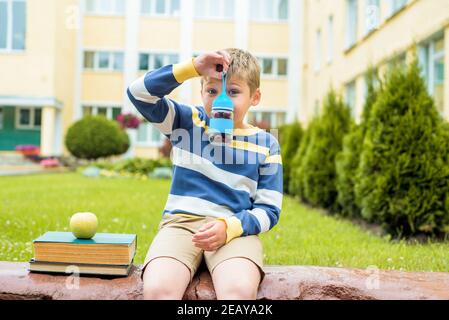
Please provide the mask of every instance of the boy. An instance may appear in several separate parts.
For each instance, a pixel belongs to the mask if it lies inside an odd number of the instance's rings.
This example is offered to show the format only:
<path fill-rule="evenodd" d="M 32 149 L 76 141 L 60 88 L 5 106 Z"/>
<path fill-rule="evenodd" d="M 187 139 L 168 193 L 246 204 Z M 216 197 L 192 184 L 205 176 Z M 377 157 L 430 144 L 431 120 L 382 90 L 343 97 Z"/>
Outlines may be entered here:
<path fill-rule="evenodd" d="M 171 140 L 173 147 L 173 178 L 169 195 L 157 233 L 147 253 L 142 272 L 145 299 L 182 299 L 185 292 L 203 258 L 211 274 L 217 298 L 241 300 L 256 299 L 259 285 L 264 277 L 262 244 L 257 234 L 270 230 L 278 221 L 282 205 L 282 167 L 279 142 L 270 134 L 243 121 L 250 107 L 258 104 L 261 97 L 260 86 L 260 68 L 256 58 L 246 51 L 235 49 L 227 49 L 216 52 L 204 54 L 186 62 L 166 66 L 148 73 L 131 84 L 127 92 L 131 101 L 142 115 L 155 127 Z M 221 92 L 222 85 L 220 67 L 226 72 L 228 95 L 234 103 L 234 139 L 230 145 L 216 146 L 210 144 L 207 136 L 212 102 Z M 183 82 L 201 75 L 201 95 L 205 107 L 198 107 L 183 105 L 165 97 Z"/>

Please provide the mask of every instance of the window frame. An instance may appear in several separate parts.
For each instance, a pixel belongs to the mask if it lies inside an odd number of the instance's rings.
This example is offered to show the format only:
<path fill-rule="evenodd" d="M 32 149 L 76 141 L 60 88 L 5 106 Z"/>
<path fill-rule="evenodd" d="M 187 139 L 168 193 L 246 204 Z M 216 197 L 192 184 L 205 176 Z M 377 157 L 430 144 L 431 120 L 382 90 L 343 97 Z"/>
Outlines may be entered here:
<path fill-rule="evenodd" d="M 394 16 L 408 5 L 408 0 L 389 0 L 388 3 L 388 18 L 390 18 Z M 398 1 L 400 1 L 399 5 L 398 6 Z"/>
<path fill-rule="evenodd" d="M 179 7 L 177 12 L 172 12 L 173 6 L 173 2 L 176 0 L 164 0 L 165 2 L 165 8 L 164 13 L 158 13 L 156 12 L 157 4 L 157 0 L 140 0 L 140 15 L 144 17 L 164 17 L 162 18 L 178 17 L 180 16 L 181 6 L 181 1 L 183 0 L 179 0 Z M 150 4 L 150 11 L 148 12 L 144 12 L 143 10 L 144 6 L 144 2 L 149 2 Z"/>
<path fill-rule="evenodd" d="M 279 8 L 281 0 L 266 0 L 262 1 L 258 0 L 251 0 L 250 5 L 251 7 L 257 7 L 259 11 L 257 16 L 254 16 L 254 14 L 250 14 L 249 19 L 250 22 L 275 23 L 288 23 L 289 19 L 290 19 L 290 15 L 287 9 L 287 19 L 280 19 L 280 15 Z M 264 17 L 264 12 L 266 12 L 266 7 L 267 1 L 272 2 L 271 9 L 273 13 L 273 18 Z M 289 1 L 297 1 L 295 0 L 287 0 L 287 7 L 289 7 Z M 255 3 L 259 4 L 256 6 Z"/>
<path fill-rule="evenodd" d="M 288 56 L 284 55 L 270 55 L 266 54 L 268 55 L 257 55 L 256 57 L 258 61 L 261 68 L 261 76 L 263 79 L 280 80 L 284 80 L 288 79 L 288 67 L 289 61 Z M 263 60 L 266 60 L 264 59 L 271 60 L 272 66 L 272 73 L 264 73 L 263 66 Z M 278 63 L 280 59 L 285 60 L 286 60 L 286 66 L 287 66 L 285 75 L 280 75 L 279 72 L 279 63 Z"/>
<path fill-rule="evenodd" d="M 204 10 L 205 14 L 203 15 L 198 14 L 197 7 L 198 3 L 199 2 L 195 1 L 194 8 L 194 13 L 193 15 L 195 20 L 209 20 L 230 21 L 234 21 L 236 14 L 236 0 L 203 0 L 205 5 L 204 6 Z M 211 15 L 211 3 L 218 3 L 218 8 L 217 12 L 223 13 L 218 15 Z M 226 9 L 226 3 L 232 3 L 232 15 L 228 16 L 224 14 L 226 12 L 225 7 Z"/>
<path fill-rule="evenodd" d="M 98 109 L 102 108 L 106 108 L 106 118 L 110 120 L 115 120 L 113 121 L 117 120 L 113 118 L 113 112 L 115 108 L 119 109 L 122 111 L 120 113 L 124 112 L 123 111 L 123 106 L 118 104 L 108 103 L 109 104 L 95 103 L 91 103 L 86 102 L 82 103 L 82 117 L 86 117 L 84 109 L 89 107 L 92 108 L 92 116 L 97 116 L 98 114 Z"/>
<path fill-rule="evenodd" d="M 7 18 L 6 29 L 6 47 L 0 49 L 0 53 L 21 53 L 26 51 L 27 44 L 26 40 L 27 30 L 27 0 L 0 0 L 0 3 L 6 3 L 6 14 Z M 17 49 L 13 48 L 14 43 L 13 34 L 13 29 L 14 25 L 13 20 L 13 2 L 21 2 L 25 4 L 24 31 L 25 29 L 23 43 L 24 41 L 24 49 Z"/>
<path fill-rule="evenodd" d="M 334 17 L 335 16 L 331 15 L 328 18 L 327 31 L 328 35 L 327 48 L 327 55 L 326 60 L 327 64 L 331 64 L 333 62 L 334 56 L 334 27 L 335 29 L 334 21 Z"/>
<path fill-rule="evenodd" d="M 356 117 L 357 97 L 357 83 L 356 79 L 353 80 L 348 82 L 345 86 L 345 102 L 348 106 L 350 109 L 351 115 L 354 120 Z M 350 87 L 352 90 L 353 96 L 351 97 L 349 95 L 350 91 Z M 350 98 L 354 98 L 353 99 L 353 101 L 351 101 L 353 105 L 350 104 Z"/>
<path fill-rule="evenodd" d="M 367 97 L 368 93 L 368 73 L 365 73 L 363 76 L 363 100 L 365 101 Z M 374 72 L 374 82 L 373 84 L 375 89 L 378 90 L 380 86 L 380 81 L 379 72 L 378 68 L 375 68 L 373 72 Z"/>
<path fill-rule="evenodd" d="M 381 8 L 380 0 L 365 0 L 365 19 L 364 32 L 365 36 L 379 28 L 381 21 L 381 16 L 380 12 Z M 370 19 L 372 14 L 373 15 L 374 19 Z M 374 10 L 375 12 L 372 11 Z M 370 23 L 373 22 L 372 24 Z"/>
<path fill-rule="evenodd" d="M 137 54 L 139 54 L 138 59 L 138 71 L 141 72 L 145 72 L 153 70 L 155 70 L 155 59 L 154 57 L 158 55 L 163 56 L 163 61 L 162 66 L 166 66 L 167 65 L 176 63 L 179 61 L 180 57 L 179 53 L 175 52 L 167 52 L 147 51 L 142 51 Z M 143 54 L 148 55 L 148 69 L 141 69 L 141 64 L 140 66 L 141 59 L 141 55 L 145 55 Z M 174 61 L 171 60 L 173 57 Z"/>
<path fill-rule="evenodd" d="M 32 107 L 16 106 L 15 109 L 15 129 L 24 130 L 40 130 L 42 126 L 42 122 L 43 108 L 41 107 Z M 20 124 L 20 111 L 22 110 L 26 110 L 30 111 L 30 120 L 28 125 L 24 125 Z M 41 124 L 38 126 L 34 124 L 35 122 L 35 110 L 40 108 L 41 112 Z"/>
<path fill-rule="evenodd" d="M 85 48 L 83 52 L 83 71 L 102 72 L 113 72 L 122 73 L 124 70 L 125 55 L 124 51 L 120 50 L 101 50 Z M 100 54 L 108 54 L 108 68 L 100 68 Z M 89 52 L 93 53 L 93 67 L 89 68 L 85 67 L 86 63 L 85 55 Z M 115 63 L 115 59 L 117 54 L 121 54 L 122 58 L 122 69 L 115 69 L 114 67 Z"/>
<path fill-rule="evenodd" d="M 436 51 L 435 46 L 438 41 L 443 41 L 443 45 L 445 44 L 444 35 L 435 36 L 427 40 L 419 45 L 419 62 L 422 68 L 423 75 L 427 91 L 433 98 L 435 94 L 436 75 L 435 74 L 435 65 L 436 61 L 441 59 L 442 57 L 445 62 L 445 48 L 441 49 L 440 51 Z M 440 111 L 438 105 L 436 106 L 440 114 L 444 114 L 444 102 L 443 107 Z M 443 101 L 448 98 L 443 95 Z"/>
<path fill-rule="evenodd" d="M 358 38 L 358 25 L 359 21 L 358 12 L 358 0 L 346 0 L 346 24 L 345 47 L 346 51 L 356 45 Z M 351 13 L 351 7 L 353 11 Z M 353 8 L 351 4 L 354 6 Z M 354 17 L 354 21 L 352 20 Z"/>
<path fill-rule="evenodd" d="M 90 16 L 111 16 L 122 17 L 126 15 L 126 0 L 110 0 L 114 2 L 113 3 L 111 7 L 110 11 L 102 11 L 101 6 L 101 1 L 104 1 L 102 0 L 82 0 L 85 1 L 85 15 Z M 93 1 L 93 7 L 94 7 L 93 11 L 88 10 L 87 7 L 87 1 Z M 121 6 L 117 4 L 122 1 L 123 3 L 123 12 L 117 10 Z"/>
<path fill-rule="evenodd" d="M 136 138 L 135 145 L 139 147 L 161 147 L 163 144 L 166 137 L 165 135 L 164 135 L 149 122 L 145 120 L 140 123 L 139 128 L 137 128 Z M 139 140 L 139 134 L 140 126 L 145 126 L 145 127 L 146 133 L 145 131 L 146 140 Z M 148 137 L 153 137 L 153 132 L 158 132 L 159 134 L 159 141 L 149 140 Z"/>
<path fill-rule="evenodd" d="M 314 69 L 315 73 L 318 73 L 321 69 L 321 41 L 322 43 L 321 38 L 322 34 L 321 29 L 317 29 L 315 33 L 315 45 L 314 64 Z"/>

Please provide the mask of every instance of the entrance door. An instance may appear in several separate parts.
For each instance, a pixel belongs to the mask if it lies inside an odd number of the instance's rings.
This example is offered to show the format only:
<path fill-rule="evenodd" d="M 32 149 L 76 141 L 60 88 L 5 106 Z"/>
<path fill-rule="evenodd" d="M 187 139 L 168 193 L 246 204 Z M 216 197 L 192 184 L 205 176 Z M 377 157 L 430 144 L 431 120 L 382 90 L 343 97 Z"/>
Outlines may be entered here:
<path fill-rule="evenodd" d="M 24 107 L 0 106 L 0 151 L 14 151 L 17 145 L 35 145 L 40 146 L 41 119 L 42 113 L 42 108 L 32 107 Z"/>

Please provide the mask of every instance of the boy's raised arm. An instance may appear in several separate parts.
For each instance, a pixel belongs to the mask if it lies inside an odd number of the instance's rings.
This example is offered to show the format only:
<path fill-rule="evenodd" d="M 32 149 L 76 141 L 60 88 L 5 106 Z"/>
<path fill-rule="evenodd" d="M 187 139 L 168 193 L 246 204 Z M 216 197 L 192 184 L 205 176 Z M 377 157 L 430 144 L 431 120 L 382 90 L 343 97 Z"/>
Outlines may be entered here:
<path fill-rule="evenodd" d="M 181 128 L 187 128 L 192 125 L 191 120 L 194 107 L 180 104 L 166 97 L 169 94 L 182 83 L 188 79 L 199 76 L 194 67 L 193 59 L 179 64 L 170 65 L 148 72 L 136 80 L 128 87 L 127 92 L 129 99 L 141 114 L 146 119 L 163 134 L 169 137 L 174 129 Z"/>

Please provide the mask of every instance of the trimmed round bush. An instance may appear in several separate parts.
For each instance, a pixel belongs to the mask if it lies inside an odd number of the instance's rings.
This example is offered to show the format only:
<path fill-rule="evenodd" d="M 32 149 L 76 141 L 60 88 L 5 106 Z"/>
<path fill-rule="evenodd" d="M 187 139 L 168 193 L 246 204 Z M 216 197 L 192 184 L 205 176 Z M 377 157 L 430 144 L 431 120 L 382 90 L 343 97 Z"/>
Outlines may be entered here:
<path fill-rule="evenodd" d="M 78 158 L 91 160 L 125 153 L 128 149 L 130 144 L 128 134 L 124 131 L 123 131 L 115 121 L 109 120 L 103 116 L 87 116 L 82 119 L 74 123 L 68 130 L 65 140 L 66 147 L 72 155 Z"/>
<path fill-rule="evenodd" d="M 444 121 L 438 112 L 432 99 L 427 92 L 425 84 L 420 75 L 417 59 L 405 69 L 394 68 L 388 75 L 383 88 L 380 92 L 377 100 L 373 107 L 363 145 L 358 173 L 359 178 L 355 187 L 356 196 L 360 204 L 362 216 L 366 219 L 380 224 L 391 234 L 398 237 L 421 234 L 436 235 L 449 233 L 449 189 L 448 134 Z"/>

